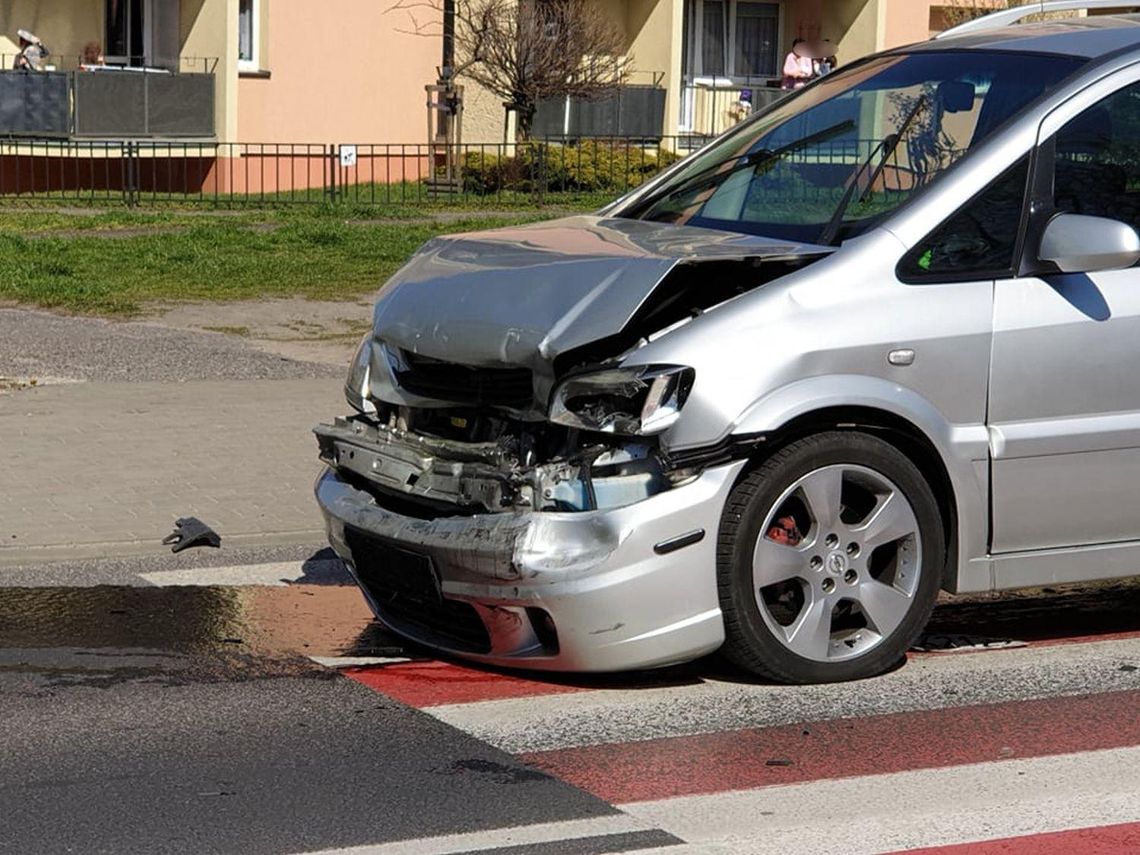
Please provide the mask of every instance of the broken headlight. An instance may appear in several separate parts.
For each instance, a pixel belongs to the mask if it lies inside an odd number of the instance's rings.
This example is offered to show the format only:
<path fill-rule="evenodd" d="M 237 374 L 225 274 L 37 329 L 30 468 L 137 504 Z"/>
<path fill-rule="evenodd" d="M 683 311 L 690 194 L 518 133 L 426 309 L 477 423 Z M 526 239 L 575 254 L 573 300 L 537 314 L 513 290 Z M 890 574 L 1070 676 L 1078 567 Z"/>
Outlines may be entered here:
<path fill-rule="evenodd" d="M 613 369 L 590 373 L 566 379 L 555 390 L 550 411 L 550 421 L 583 430 L 628 435 L 646 435 L 661 433 L 675 423 L 693 385 L 695 373 L 692 368 L 681 366 L 641 366 Z"/>
<path fill-rule="evenodd" d="M 350 365 L 349 374 L 345 384 L 345 393 L 348 403 L 355 409 L 362 413 L 371 415 L 377 412 L 376 406 L 370 399 L 371 362 L 372 350 L 372 336 L 369 332 L 363 338 Z"/>

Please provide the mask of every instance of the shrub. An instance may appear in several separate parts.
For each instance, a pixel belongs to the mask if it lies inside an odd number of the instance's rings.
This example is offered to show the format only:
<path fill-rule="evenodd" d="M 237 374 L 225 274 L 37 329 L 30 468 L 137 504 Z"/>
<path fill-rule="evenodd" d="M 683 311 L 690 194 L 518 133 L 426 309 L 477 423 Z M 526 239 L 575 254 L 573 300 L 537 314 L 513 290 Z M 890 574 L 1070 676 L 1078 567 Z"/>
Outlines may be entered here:
<path fill-rule="evenodd" d="M 501 158 L 499 155 L 481 150 L 469 150 L 463 153 L 462 164 L 462 175 L 464 192 L 475 195 L 488 195 L 503 189 L 503 161 L 510 158 Z"/>
<path fill-rule="evenodd" d="M 644 182 L 678 159 L 679 155 L 666 150 L 649 149 L 619 141 L 585 139 L 573 144 L 564 145 L 541 142 L 520 143 L 515 149 L 515 156 L 502 156 L 479 150 L 465 152 L 463 159 L 464 191 L 477 195 L 487 195 L 503 189 L 531 192 L 541 187 L 550 192 L 578 191 L 583 192 L 623 192 Z"/>

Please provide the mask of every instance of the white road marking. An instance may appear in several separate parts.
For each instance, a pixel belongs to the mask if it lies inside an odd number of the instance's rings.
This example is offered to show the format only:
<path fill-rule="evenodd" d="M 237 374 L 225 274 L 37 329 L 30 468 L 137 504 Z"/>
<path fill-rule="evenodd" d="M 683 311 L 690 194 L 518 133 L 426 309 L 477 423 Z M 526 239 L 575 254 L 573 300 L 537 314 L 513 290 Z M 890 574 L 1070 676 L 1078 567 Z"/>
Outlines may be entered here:
<path fill-rule="evenodd" d="M 282 586 L 304 582 L 307 576 L 325 576 L 341 572 L 339 558 L 307 562 L 295 561 L 215 567 L 206 567 L 144 573 L 139 576 L 153 585 L 163 587 L 190 586 Z"/>
<path fill-rule="evenodd" d="M 521 845 L 535 845 L 605 835 L 646 831 L 652 829 L 639 820 L 623 813 L 609 816 L 495 829 L 470 833 L 402 840 L 387 843 L 307 853 L 303 855 L 409 855 L 446 855 Z"/>
<path fill-rule="evenodd" d="M 865 716 L 1132 689 L 1139 687 L 1134 673 L 1120 670 L 1121 663 L 1140 663 L 1140 638 L 1004 650 L 1000 655 L 917 657 L 896 671 L 871 680 L 816 686 L 782 686 L 706 680 L 701 683 L 639 689 L 606 689 L 428 707 L 424 710 L 453 726 L 512 754 L 607 743 L 618 743 L 828 719 Z"/>
<path fill-rule="evenodd" d="M 692 844 L 724 847 L 724 851 L 789 855 L 855 855 L 1022 836 L 1140 821 L 1140 747 L 1118 749 L 816 782 L 700 796 L 689 796 L 620 806 L 625 811 Z"/>

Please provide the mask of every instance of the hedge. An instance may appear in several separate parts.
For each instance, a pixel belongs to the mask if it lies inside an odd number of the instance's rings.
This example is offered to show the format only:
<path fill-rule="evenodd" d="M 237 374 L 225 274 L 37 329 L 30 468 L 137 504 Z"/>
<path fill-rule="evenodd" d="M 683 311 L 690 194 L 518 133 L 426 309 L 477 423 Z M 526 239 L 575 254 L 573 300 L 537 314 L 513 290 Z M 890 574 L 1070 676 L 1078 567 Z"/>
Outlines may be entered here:
<path fill-rule="evenodd" d="M 477 195 L 491 194 L 505 189 L 528 192 L 541 188 L 548 192 L 569 191 L 624 191 L 640 184 L 677 160 L 679 156 L 667 150 L 655 151 L 621 142 L 584 140 L 576 144 L 522 143 L 515 147 L 515 156 L 505 156 L 481 150 L 468 150 L 463 156 L 463 179 L 465 192 Z"/>

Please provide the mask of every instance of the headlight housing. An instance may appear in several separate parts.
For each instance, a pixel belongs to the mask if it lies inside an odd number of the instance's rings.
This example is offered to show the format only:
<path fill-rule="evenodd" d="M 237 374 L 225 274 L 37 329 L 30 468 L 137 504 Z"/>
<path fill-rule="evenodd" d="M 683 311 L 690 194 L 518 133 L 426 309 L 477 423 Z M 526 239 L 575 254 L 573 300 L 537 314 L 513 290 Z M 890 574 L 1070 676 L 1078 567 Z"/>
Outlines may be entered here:
<path fill-rule="evenodd" d="M 372 334 L 368 333 L 363 338 L 352 360 L 345 386 L 345 393 L 348 403 L 355 409 L 362 413 L 370 415 L 377 413 L 377 408 L 370 398 L 371 363 L 372 355 Z"/>
<path fill-rule="evenodd" d="M 676 422 L 692 388 L 695 378 L 695 370 L 685 366 L 637 366 L 599 371 L 568 378 L 554 390 L 549 418 L 553 422 L 584 430 L 625 435 L 651 435 L 663 432 Z"/>

